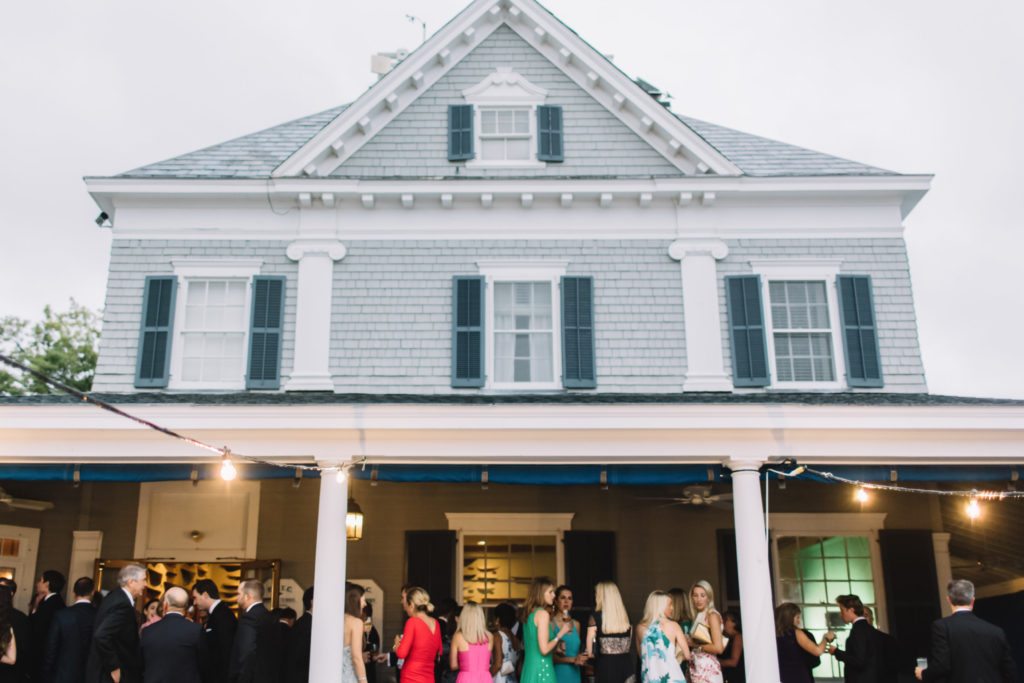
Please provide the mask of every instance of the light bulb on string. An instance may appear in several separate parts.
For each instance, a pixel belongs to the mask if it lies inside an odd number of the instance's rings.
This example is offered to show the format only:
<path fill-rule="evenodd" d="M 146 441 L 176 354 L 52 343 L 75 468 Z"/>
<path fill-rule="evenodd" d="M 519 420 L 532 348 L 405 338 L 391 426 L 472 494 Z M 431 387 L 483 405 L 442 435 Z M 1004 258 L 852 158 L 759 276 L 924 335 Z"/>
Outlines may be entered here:
<path fill-rule="evenodd" d="M 235 479 L 237 475 L 237 471 L 233 464 L 227 451 L 225 451 L 222 457 L 221 473 L 221 478 L 225 481 L 231 481 Z"/>
<path fill-rule="evenodd" d="M 981 509 L 977 498 L 972 497 L 966 507 L 966 516 L 972 521 L 979 519 L 981 515 Z"/>
<path fill-rule="evenodd" d="M 344 483 L 347 477 L 347 473 L 344 467 L 338 467 L 336 471 L 336 481 L 340 484 Z"/>
<path fill-rule="evenodd" d="M 860 485 L 857 489 L 854 495 L 856 501 L 862 505 L 866 503 L 870 500 L 870 496 L 866 488 Z"/>

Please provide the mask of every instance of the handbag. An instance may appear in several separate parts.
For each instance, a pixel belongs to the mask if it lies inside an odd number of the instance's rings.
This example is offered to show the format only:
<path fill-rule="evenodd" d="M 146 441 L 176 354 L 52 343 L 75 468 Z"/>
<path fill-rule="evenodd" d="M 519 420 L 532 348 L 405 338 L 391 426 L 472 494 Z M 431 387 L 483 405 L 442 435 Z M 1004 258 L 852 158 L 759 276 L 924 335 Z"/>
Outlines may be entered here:
<path fill-rule="evenodd" d="M 707 645 L 712 643 L 712 637 L 709 629 L 706 624 L 698 622 L 693 625 L 690 634 L 691 639 L 700 645 Z"/>

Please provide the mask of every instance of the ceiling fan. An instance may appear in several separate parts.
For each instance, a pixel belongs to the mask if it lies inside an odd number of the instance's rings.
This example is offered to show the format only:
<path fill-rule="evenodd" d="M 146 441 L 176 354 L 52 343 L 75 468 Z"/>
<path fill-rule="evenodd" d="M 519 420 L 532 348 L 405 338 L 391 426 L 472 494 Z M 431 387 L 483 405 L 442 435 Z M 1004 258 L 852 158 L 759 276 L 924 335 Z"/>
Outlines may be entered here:
<path fill-rule="evenodd" d="M 53 509 L 54 505 L 53 502 L 28 499 L 17 498 L 7 493 L 4 489 L 0 488 L 0 503 L 5 504 L 8 508 L 36 511 L 43 511 Z"/>
<path fill-rule="evenodd" d="M 707 486 L 696 485 L 684 487 L 682 497 L 649 497 L 645 500 L 656 500 L 669 501 L 665 506 L 683 505 L 729 507 L 733 498 L 733 493 L 712 493 L 712 486 Z"/>

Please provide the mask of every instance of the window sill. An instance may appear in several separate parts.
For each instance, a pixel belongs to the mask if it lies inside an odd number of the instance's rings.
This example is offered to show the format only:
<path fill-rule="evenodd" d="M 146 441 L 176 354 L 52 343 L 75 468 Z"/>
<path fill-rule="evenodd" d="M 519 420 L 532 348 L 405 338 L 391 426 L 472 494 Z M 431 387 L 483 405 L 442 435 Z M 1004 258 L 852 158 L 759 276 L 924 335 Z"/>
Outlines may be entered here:
<path fill-rule="evenodd" d="M 246 391 L 246 383 L 243 381 L 239 382 L 174 382 L 169 384 L 167 390 L 173 392 L 237 392 Z"/>
<path fill-rule="evenodd" d="M 560 383 L 552 382 L 525 382 L 521 383 L 493 384 L 484 388 L 497 393 L 519 393 L 540 391 L 551 392 L 561 391 L 563 388 Z"/>
<path fill-rule="evenodd" d="M 810 391 L 833 392 L 846 390 L 848 388 L 840 382 L 836 381 L 832 382 L 777 382 L 772 384 L 765 388 L 770 391 Z"/>
<path fill-rule="evenodd" d="M 511 168 L 515 169 L 532 168 L 544 168 L 548 165 L 546 162 L 534 160 L 505 161 L 473 159 L 466 162 L 466 168 L 493 168 L 498 169 Z"/>

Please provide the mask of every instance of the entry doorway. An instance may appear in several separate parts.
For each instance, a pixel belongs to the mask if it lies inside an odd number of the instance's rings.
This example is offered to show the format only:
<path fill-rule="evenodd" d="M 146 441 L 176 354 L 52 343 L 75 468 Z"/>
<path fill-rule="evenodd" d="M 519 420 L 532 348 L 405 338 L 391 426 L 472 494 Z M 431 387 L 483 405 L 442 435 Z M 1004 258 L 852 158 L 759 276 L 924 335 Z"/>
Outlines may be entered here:
<path fill-rule="evenodd" d="M 5 525 L 0 525 L 0 576 L 12 579 L 20 586 L 14 599 L 14 607 L 27 613 L 30 600 L 33 595 L 40 533 L 40 529 Z"/>

